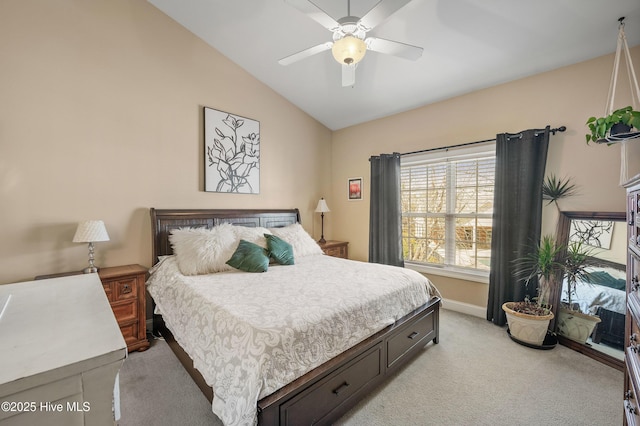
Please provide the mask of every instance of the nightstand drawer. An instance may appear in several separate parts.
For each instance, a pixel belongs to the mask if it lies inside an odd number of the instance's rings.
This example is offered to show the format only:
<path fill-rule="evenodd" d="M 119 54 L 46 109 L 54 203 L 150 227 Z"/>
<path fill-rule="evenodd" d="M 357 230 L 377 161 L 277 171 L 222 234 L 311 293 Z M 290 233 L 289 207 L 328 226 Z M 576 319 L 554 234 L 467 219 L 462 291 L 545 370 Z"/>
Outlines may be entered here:
<path fill-rule="evenodd" d="M 138 337 L 138 322 L 125 325 L 119 327 L 123 336 L 127 345 L 129 346 L 135 343 L 139 340 Z"/>
<path fill-rule="evenodd" d="M 114 296 L 114 301 L 130 299 L 134 299 L 137 298 L 137 278 L 130 278 L 128 279 L 122 279 L 112 282 L 112 285 L 115 293 Z"/>
<path fill-rule="evenodd" d="M 334 257 L 344 258 L 347 259 L 348 257 L 348 242 L 338 241 L 327 241 L 324 243 L 319 243 L 319 245 L 325 254 Z"/>
<path fill-rule="evenodd" d="M 335 257 L 347 258 L 346 248 L 345 246 L 341 246 L 339 247 L 335 247 L 329 248 L 324 251 L 327 255 Z"/>
<path fill-rule="evenodd" d="M 133 320 L 137 320 L 138 312 L 137 308 L 138 304 L 136 300 L 130 300 L 132 301 L 118 302 L 112 303 L 111 306 L 115 316 L 118 323 L 121 324 L 125 322 Z"/>

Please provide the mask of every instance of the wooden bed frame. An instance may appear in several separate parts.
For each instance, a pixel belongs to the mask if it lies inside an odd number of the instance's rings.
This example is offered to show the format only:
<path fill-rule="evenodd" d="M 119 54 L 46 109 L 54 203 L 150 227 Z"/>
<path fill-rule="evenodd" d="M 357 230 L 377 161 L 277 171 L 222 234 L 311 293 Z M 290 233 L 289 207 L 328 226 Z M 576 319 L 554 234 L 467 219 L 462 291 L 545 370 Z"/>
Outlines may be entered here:
<path fill-rule="evenodd" d="M 429 342 L 438 343 L 440 298 L 434 297 L 427 303 L 379 332 L 268 396 L 257 403 L 258 421 L 259 425 L 283 425 L 330 424 L 344 414 L 392 373 L 405 364 Z M 163 210 L 151 208 L 153 248 L 153 265 L 157 262 L 159 256 L 172 254 L 169 236 L 172 229 L 183 227 L 211 227 L 225 222 L 252 227 L 259 226 L 269 228 L 286 226 L 301 221 L 298 209 L 276 210 Z M 177 343 L 159 316 L 154 315 L 154 334 L 161 333 L 185 368 L 209 400 L 213 401 L 213 389 L 207 385 L 202 376 L 193 366 L 192 360 Z"/>

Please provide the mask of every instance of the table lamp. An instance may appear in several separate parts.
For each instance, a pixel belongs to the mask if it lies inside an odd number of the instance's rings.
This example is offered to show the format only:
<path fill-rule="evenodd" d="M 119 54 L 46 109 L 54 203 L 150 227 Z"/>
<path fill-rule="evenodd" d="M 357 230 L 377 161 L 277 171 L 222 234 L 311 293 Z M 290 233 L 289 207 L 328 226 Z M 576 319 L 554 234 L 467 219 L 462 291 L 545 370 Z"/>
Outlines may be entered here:
<path fill-rule="evenodd" d="M 323 197 L 319 201 L 317 206 L 315 212 L 320 212 L 321 214 L 322 226 L 321 238 L 318 243 L 325 243 L 326 241 L 324 238 L 324 213 L 326 212 L 330 212 L 330 210 L 328 207 Z"/>
<path fill-rule="evenodd" d="M 94 264 L 94 242 L 105 241 L 110 241 L 103 221 L 99 220 L 87 220 L 79 223 L 75 234 L 73 238 L 73 242 L 86 242 L 89 246 L 89 266 L 82 271 L 85 273 L 94 273 L 98 271 L 98 269 Z"/>

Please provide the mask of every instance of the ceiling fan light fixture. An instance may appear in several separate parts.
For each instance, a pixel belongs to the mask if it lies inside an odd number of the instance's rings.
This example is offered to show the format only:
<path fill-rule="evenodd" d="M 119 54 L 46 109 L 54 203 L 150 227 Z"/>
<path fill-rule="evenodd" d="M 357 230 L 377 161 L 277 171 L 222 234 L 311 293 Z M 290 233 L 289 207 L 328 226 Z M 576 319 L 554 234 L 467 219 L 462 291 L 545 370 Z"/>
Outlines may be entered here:
<path fill-rule="evenodd" d="M 351 35 L 347 35 L 333 43 L 332 52 L 335 60 L 341 64 L 354 65 L 358 63 L 365 55 L 367 47 L 365 42 L 363 40 Z"/>

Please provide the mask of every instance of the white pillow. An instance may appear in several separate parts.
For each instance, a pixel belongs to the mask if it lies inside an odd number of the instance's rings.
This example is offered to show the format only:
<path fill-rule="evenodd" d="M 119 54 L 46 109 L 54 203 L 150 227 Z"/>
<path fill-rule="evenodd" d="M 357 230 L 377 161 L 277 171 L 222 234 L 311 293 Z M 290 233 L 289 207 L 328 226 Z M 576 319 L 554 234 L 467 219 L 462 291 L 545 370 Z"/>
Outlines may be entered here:
<path fill-rule="evenodd" d="M 267 242 L 264 233 L 269 234 L 272 232 L 266 228 L 260 227 L 249 227 L 234 225 L 233 230 L 235 234 L 236 240 L 234 251 L 237 247 L 241 239 L 251 242 L 260 246 L 267 249 Z"/>
<path fill-rule="evenodd" d="M 291 245 L 293 249 L 294 258 L 297 258 L 312 255 L 323 254 L 323 251 L 313 238 L 309 235 L 299 223 L 294 224 L 279 228 L 269 228 L 272 234 L 282 239 Z"/>
<path fill-rule="evenodd" d="M 231 258 L 238 244 L 233 225 L 224 223 L 210 229 L 202 228 L 181 228 L 172 230 L 169 237 L 180 271 L 185 275 L 196 275 L 224 271 L 234 269 L 225 263 Z"/>

